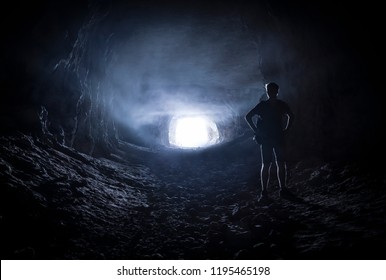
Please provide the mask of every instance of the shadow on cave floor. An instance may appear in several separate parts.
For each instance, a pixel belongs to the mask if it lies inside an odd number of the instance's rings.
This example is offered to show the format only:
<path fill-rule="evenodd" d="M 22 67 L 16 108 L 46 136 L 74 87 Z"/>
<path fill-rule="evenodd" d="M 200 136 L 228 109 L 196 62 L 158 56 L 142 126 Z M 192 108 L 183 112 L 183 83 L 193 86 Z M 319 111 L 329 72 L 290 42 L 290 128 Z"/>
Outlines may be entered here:
<path fill-rule="evenodd" d="M 385 206 L 386 202 L 384 174 L 380 173 L 376 176 L 372 172 L 352 163 L 323 162 L 316 159 L 309 159 L 290 164 L 289 187 L 297 199 L 288 200 L 279 198 L 277 183 L 273 178 L 268 192 L 271 200 L 264 204 L 255 203 L 258 192 L 258 171 L 257 152 L 239 153 L 236 146 L 231 149 L 205 153 L 153 153 L 132 149 L 113 155 L 108 159 L 91 157 L 54 143 L 44 143 L 24 135 L 18 137 L 0 137 L 0 145 L 2 259 L 385 259 L 385 241 L 386 231 Z"/>

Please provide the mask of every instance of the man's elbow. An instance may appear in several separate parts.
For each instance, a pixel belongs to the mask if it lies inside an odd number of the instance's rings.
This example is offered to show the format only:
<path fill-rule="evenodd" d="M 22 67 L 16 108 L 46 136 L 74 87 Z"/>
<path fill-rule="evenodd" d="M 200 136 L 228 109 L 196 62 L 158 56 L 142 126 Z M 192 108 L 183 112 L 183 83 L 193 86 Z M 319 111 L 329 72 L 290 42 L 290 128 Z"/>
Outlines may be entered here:
<path fill-rule="evenodd" d="M 290 117 L 288 124 L 288 128 L 292 127 L 294 122 L 294 117 Z"/>
<path fill-rule="evenodd" d="M 247 113 L 245 117 L 245 119 L 248 123 L 249 122 L 252 120 L 252 114 L 251 113 Z"/>
<path fill-rule="evenodd" d="M 288 122 L 292 123 L 294 121 L 294 117 L 295 117 L 293 113 L 292 112 L 287 114 Z"/>

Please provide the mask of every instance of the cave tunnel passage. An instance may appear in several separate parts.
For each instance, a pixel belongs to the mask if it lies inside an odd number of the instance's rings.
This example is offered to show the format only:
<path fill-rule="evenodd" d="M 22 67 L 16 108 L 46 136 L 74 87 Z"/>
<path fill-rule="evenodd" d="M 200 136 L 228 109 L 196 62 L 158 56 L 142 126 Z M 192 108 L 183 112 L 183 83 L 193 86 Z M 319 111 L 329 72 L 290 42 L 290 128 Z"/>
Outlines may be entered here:
<path fill-rule="evenodd" d="M 367 36 L 360 33 L 354 36 L 342 18 L 342 7 L 324 10 L 297 3 L 287 4 L 274 1 L 269 7 L 261 3 L 229 1 L 225 4 L 191 1 L 181 6 L 174 2 L 145 4 L 140 1 L 130 4 L 125 1 L 104 2 L 96 1 L 90 6 L 74 3 L 40 4 L 32 14 L 24 15 L 15 32 L 9 31 L 8 37 L 17 44 L 17 49 L 8 44 L 10 54 L 3 63 L 7 69 L 5 87 L 5 102 L 1 102 L 3 130 L 41 131 L 68 146 L 91 155 L 106 153 L 121 141 L 149 148 L 159 149 L 177 146 L 172 131 L 177 117 L 200 115 L 210 119 L 209 133 L 214 145 L 230 142 L 251 132 L 242 118 L 258 102 L 265 98 L 264 83 L 276 81 L 280 87 L 279 97 L 288 102 L 294 110 L 297 121 L 289 137 L 299 156 L 314 154 L 338 158 L 343 154 L 350 155 L 355 147 L 373 141 L 367 136 L 377 132 L 378 122 L 366 123 L 366 119 L 380 119 L 380 103 L 372 103 L 363 93 L 374 90 L 376 84 L 371 82 L 366 59 L 369 55 L 356 40 Z M 360 107 L 370 108 L 361 112 L 361 121 L 352 124 Z M 376 138 L 377 143 L 382 143 L 381 138 Z"/>
<path fill-rule="evenodd" d="M 317 258 L 379 258 L 385 251 L 384 173 L 356 166 L 363 156 L 377 155 L 383 139 L 379 135 L 382 117 L 379 103 L 367 97 L 375 88 L 368 66 L 378 52 L 364 48 L 357 39 L 372 43 L 370 35 L 347 15 L 345 8 L 294 4 L 280 5 L 275 0 L 269 4 L 245 1 L 185 1 L 181 6 L 170 0 L 166 5 L 145 1 L 115 1 L 95 1 L 90 5 L 55 2 L 27 14 L 7 36 L 11 41 L 4 63 L 7 69 L 0 128 L 8 132 L 0 137 L 0 171 L 2 183 L 2 225 L 5 229 L 1 252 L 5 258 L 32 259 L 155 259 L 259 258 L 276 259 Z M 255 204 L 259 189 L 260 152 L 243 117 L 258 102 L 264 99 L 264 83 L 275 80 L 280 86 L 279 96 L 290 104 L 296 116 L 293 130 L 288 133 L 288 166 L 289 186 L 299 199 L 294 202 L 280 199 L 273 165 L 269 189 L 270 203 L 262 205 Z M 347 30 L 352 22 L 356 31 Z"/>
<path fill-rule="evenodd" d="M 259 52 L 240 23 L 225 22 L 218 18 L 175 17 L 173 21 L 169 22 L 159 15 L 145 21 L 137 19 L 140 23 L 127 20 L 120 24 L 108 47 L 111 51 L 111 57 L 107 60 L 105 76 L 101 81 L 106 88 L 104 92 L 112 99 L 110 109 L 107 113 L 120 125 L 121 135 L 127 135 L 126 141 L 136 140 L 139 144 L 147 146 L 163 146 L 167 147 L 207 145 L 230 141 L 241 134 L 243 126 L 237 125 L 252 100 L 256 101 L 263 93 L 262 86 L 263 82 L 258 63 Z M 176 120 L 182 116 L 202 116 L 208 120 L 206 126 L 211 138 L 204 143 L 180 143 L 182 121 Z M 190 121 L 187 126 L 195 125 Z"/>
<path fill-rule="evenodd" d="M 264 95 L 264 79 L 260 67 L 260 51 L 255 39 L 235 14 L 229 20 L 217 8 L 210 5 L 203 10 L 198 4 L 191 3 L 185 7 L 174 7 L 172 3 L 146 6 L 139 3 L 131 5 L 121 1 L 105 6 L 96 1 L 90 10 L 83 11 L 79 6 L 72 21 L 60 12 L 60 4 L 47 7 L 45 12 L 53 14 L 29 19 L 37 22 L 34 32 L 26 32 L 22 38 L 30 44 L 22 58 L 31 56 L 33 52 L 42 59 L 28 63 L 27 73 L 33 81 L 32 91 L 20 93 L 27 94 L 31 109 L 27 109 L 28 105 L 20 103 L 18 98 L 10 96 L 9 100 L 23 112 L 14 118 L 21 119 L 44 106 L 44 132 L 60 137 L 64 144 L 89 154 L 96 153 L 99 147 L 113 145 L 117 139 L 147 147 L 174 147 L 174 136 L 169 135 L 169 127 L 173 127 L 176 118 L 181 116 L 200 115 L 210 119 L 208 126 L 211 145 L 231 141 L 244 133 L 245 127 L 240 120 L 248 109 Z M 56 31 L 48 30 L 45 38 L 38 32 L 45 26 L 56 26 Z M 25 119 L 26 126 L 39 119 Z M 225 14 L 232 13 L 227 7 Z M 9 107 L 4 106 L 6 111 L 10 111 Z"/>
<path fill-rule="evenodd" d="M 183 6 L 171 0 L 164 3 L 150 3 L 118 1 L 95 1 L 89 5 L 81 2 L 59 2 L 55 4 L 42 3 L 31 13 L 25 14 L 13 33 L 11 29 L 6 35 L 17 47 L 8 46 L 10 55 L 3 61 L 6 68 L 5 97 L 2 106 L 4 130 L 40 130 L 55 137 L 66 145 L 86 153 L 96 155 L 116 146 L 118 140 L 156 149 L 170 147 L 174 140 L 169 128 L 174 126 L 174 119 L 179 116 L 200 115 L 209 117 L 218 129 L 210 128 L 216 145 L 232 141 L 250 132 L 243 119 L 246 113 L 258 102 L 265 98 L 264 83 L 276 81 L 280 87 L 279 97 L 288 102 L 293 108 L 297 121 L 290 136 L 291 142 L 302 155 L 315 154 L 339 157 L 341 153 L 352 154 L 352 148 L 372 141 L 366 135 L 377 134 L 377 122 L 366 123 L 366 119 L 380 119 L 380 103 L 371 103 L 370 99 L 364 97 L 366 92 L 375 90 L 366 59 L 375 52 L 367 52 L 356 38 L 369 38 L 358 29 L 354 35 L 348 24 L 352 18 L 344 18 L 346 7 L 331 9 L 323 2 L 316 6 L 297 3 L 288 4 L 274 1 L 268 6 L 263 3 L 228 1 L 224 3 L 216 2 L 188 1 Z M 351 125 L 360 107 L 370 108 L 361 112 L 361 121 Z M 42 106 L 45 113 L 37 115 Z M 377 143 L 381 143 L 381 138 L 376 138 Z"/>

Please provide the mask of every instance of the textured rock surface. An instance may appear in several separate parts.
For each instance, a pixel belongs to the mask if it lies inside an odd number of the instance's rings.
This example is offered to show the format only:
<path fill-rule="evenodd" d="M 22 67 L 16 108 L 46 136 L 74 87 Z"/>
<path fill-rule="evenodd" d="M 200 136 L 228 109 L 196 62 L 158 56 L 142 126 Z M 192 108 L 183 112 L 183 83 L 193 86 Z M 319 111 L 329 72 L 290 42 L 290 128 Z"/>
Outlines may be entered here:
<path fill-rule="evenodd" d="M 386 229 L 385 208 L 386 202 L 384 174 L 371 171 L 352 163 L 328 163 L 317 160 L 306 160 L 290 164 L 289 186 L 295 197 L 289 200 L 278 197 L 278 184 L 273 178 L 268 192 L 271 199 L 263 204 L 256 203 L 256 197 L 259 192 L 257 153 L 243 154 L 234 152 L 241 148 L 237 144 L 231 149 L 199 153 L 154 153 L 144 149 L 121 145 L 121 152 L 105 158 L 96 159 L 53 142 L 46 142 L 24 135 L 0 138 L 0 151 L 2 259 L 309 259 L 385 259 L 386 242 L 384 238 Z"/>

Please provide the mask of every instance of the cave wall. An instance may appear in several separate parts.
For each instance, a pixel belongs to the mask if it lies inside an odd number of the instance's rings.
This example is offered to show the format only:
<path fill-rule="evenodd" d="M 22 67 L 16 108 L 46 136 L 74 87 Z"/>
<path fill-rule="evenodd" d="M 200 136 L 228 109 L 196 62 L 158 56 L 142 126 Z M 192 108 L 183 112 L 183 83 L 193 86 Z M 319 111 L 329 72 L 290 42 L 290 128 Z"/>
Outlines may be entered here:
<path fill-rule="evenodd" d="M 109 58 L 109 40 L 97 31 L 99 21 L 103 18 L 101 5 L 92 1 L 38 2 L 29 11 L 16 7 L 10 7 L 10 11 L 14 16 L 14 21 L 9 29 L 5 33 L 8 44 L 4 59 L 5 63 L 3 79 L 3 101 L 1 105 L 2 116 L 1 120 L 3 133 L 14 133 L 18 131 L 25 133 L 31 133 L 39 137 L 56 141 L 88 154 L 93 154 L 108 150 L 116 143 L 116 133 L 114 123 L 107 113 L 108 108 L 113 97 L 103 93 L 103 86 L 100 82 L 104 75 L 104 64 Z M 96 43 L 100 47 L 93 47 Z"/>

